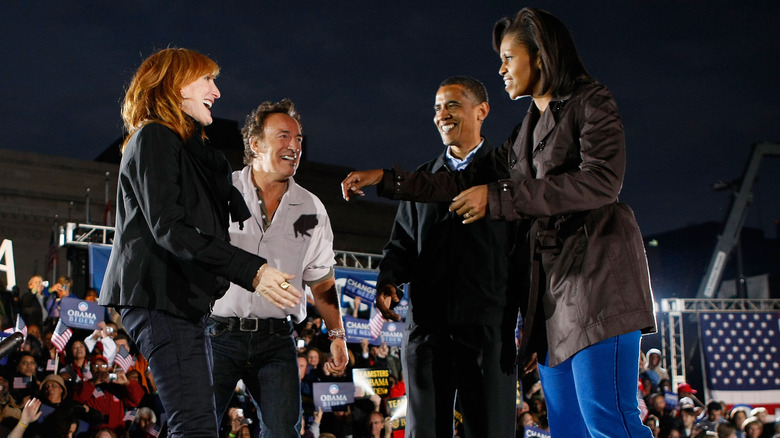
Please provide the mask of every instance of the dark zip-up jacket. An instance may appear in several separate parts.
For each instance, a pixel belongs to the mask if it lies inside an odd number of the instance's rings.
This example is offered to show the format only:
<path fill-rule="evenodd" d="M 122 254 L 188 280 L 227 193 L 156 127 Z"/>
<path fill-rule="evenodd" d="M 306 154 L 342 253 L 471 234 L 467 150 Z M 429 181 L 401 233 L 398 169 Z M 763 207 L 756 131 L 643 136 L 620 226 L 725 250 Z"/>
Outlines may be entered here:
<path fill-rule="evenodd" d="M 257 271 L 266 260 L 230 245 L 228 236 L 229 215 L 235 220 L 246 220 L 249 216 L 248 210 L 237 190 L 232 186 L 230 165 L 222 153 L 206 145 L 201 137 L 201 127 L 196 124 L 196 131 L 185 143 L 172 130 L 162 124 L 150 123 L 134 133 L 127 144 L 121 161 L 118 185 L 116 227 L 113 245 L 98 303 L 105 306 L 136 306 L 162 311 L 187 319 L 199 319 L 209 311 L 214 300 L 223 295 L 231 281 L 250 290 Z"/>
<path fill-rule="evenodd" d="M 500 325 L 508 305 L 511 309 L 514 303 L 508 303 L 507 282 L 508 223 L 484 221 L 471 225 L 464 225 L 460 216 L 448 211 L 449 202 L 421 203 L 402 201 L 399 205 L 390 240 L 384 248 L 377 285 L 391 284 L 396 285 L 409 284 L 410 317 L 413 324 L 435 327 L 447 327 L 455 325 Z M 417 170 L 438 173 L 451 173 L 447 165 L 446 151 L 436 158 L 420 166 Z M 472 160 L 479 160 L 495 148 L 485 139 Z M 518 312 L 514 306 L 512 323 Z"/>

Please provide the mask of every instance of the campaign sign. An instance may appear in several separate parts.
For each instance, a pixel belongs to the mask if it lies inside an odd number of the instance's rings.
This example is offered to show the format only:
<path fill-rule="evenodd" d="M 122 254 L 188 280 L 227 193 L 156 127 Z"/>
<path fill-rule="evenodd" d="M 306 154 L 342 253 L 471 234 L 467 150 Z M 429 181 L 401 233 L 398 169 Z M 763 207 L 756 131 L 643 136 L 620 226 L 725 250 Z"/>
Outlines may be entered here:
<path fill-rule="evenodd" d="M 105 308 L 94 302 L 86 301 L 75 298 L 65 297 L 61 301 L 61 305 L 60 318 L 66 326 L 74 328 L 80 328 L 92 330 L 96 329 L 98 322 L 104 321 L 105 312 Z"/>
<path fill-rule="evenodd" d="M 409 303 L 407 298 L 402 298 L 396 306 L 392 310 L 401 317 L 402 321 L 405 321 L 408 313 Z"/>
<path fill-rule="evenodd" d="M 334 275 L 336 286 L 339 291 L 340 301 L 340 307 L 344 309 L 343 313 L 361 318 L 368 319 L 374 304 L 374 298 L 366 299 L 347 290 L 348 280 L 350 280 L 351 285 L 350 289 L 365 289 L 366 285 L 374 290 L 373 295 L 375 298 L 375 286 L 378 273 L 377 271 L 361 269 L 340 267 L 334 267 Z M 360 287 L 355 286 L 359 282 L 364 285 Z"/>
<path fill-rule="evenodd" d="M 404 323 L 391 321 L 386 321 L 383 325 L 381 332 L 381 334 L 378 339 L 385 343 L 389 346 L 395 346 L 399 347 L 403 345 L 402 344 L 404 333 Z"/>
<path fill-rule="evenodd" d="M 13 333 L 7 333 L 0 331 L 0 342 L 1 342 L 11 335 Z M 8 361 L 8 355 L 6 355 L 1 358 L 0 359 L 0 365 L 4 365 L 3 366 L 7 365 Z"/>
<path fill-rule="evenodd" d="M 525 426 L 523 438 L 551 438 L 550 432 L 531 426 Z"/>
<path fill-rule="evenodd" d="M 670 411 L 678 409 L 677 408 L 679 403 L 677 394 L 672 392 L 665 392 L 664 396 L 666 403 L 666 411 Z"/>
<path fill-rule="evenodd" d="M 353 381 L 355 388 L 355 397 L 360 398 L 369 397 L 375 394 L 383 397 L 387 395 L 389 390 L 389 369 L 359 368 L 355 368 L 353 371 Z"/>
<path fill-rule="evenodd" d="M 313 385 L 313 396 L 315 408 L 322 408 L 322 412 L 331 412 L 334 406 L 345 406 L 354 403 L 354 398 L 355 388 L 353 383 L 345 382 L 315 382 Z"/>
<path fill-rule="evenodd" d="M 344 325 L 346 333 L 347 341 L 351 343 L 360 343 L 361 339 L 366 339 L 371 342 L 375 340 L 371 335 L 369 320 L 357 318 L 347 315 L 343 315 Z"/>
<path fill-rule="evenodd" d="M 393 430 L 405 430 L 406 421 L 407 399 L 405 395 L 397 398 L 389 398 L 386 400 L 387 408 Z"/>
<path fill-rule="evenodd" d="M 373 303 L 376 297 L 376 286 L 369 284 L 369 283 L 351 275 L 346 276 L 345 284 L 341 289 L 343 294 L 353 297 L 358 297 L 367 302 Z"/>

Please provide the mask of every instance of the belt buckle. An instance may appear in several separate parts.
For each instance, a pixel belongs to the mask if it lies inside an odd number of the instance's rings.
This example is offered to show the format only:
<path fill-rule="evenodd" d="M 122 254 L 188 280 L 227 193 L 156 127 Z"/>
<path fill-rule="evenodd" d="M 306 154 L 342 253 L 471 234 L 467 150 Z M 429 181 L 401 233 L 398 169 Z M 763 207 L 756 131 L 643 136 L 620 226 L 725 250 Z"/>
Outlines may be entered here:
<path fill-rule="evenodd" d="M 246 332 L 254 332 L 258 330 L 259 322 L 259 318 L 239 318 L 239 330 Z"/>

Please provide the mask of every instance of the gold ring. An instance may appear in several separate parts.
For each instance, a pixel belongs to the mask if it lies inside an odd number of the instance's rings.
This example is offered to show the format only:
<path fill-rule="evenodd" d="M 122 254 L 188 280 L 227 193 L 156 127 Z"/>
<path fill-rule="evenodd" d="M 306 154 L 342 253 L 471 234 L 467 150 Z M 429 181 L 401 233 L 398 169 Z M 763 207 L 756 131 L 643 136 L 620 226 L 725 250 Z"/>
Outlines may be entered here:
<path fill-rule="evenodd" d="M 283 282 L 278 285 L 284 290 L 287 290 L 291 285 L 292 284 L 286 281 L 283 281 Z"/>

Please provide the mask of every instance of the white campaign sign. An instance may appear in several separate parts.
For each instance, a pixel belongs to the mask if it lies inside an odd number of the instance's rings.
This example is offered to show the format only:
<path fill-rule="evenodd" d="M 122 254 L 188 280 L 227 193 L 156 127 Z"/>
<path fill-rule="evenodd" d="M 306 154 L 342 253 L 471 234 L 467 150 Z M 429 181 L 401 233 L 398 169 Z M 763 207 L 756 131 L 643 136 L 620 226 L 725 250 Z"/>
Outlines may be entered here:
<path fill-rule="evenodd" d="M 12 241 L 10 240 L 4 239 L 0 245 L 0 272 L 5 272 L 7 289 L 13 288 L 16 284 L 15 270 Z"/>

